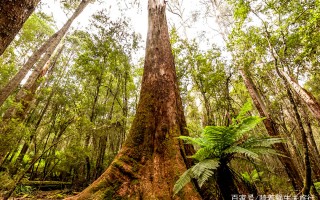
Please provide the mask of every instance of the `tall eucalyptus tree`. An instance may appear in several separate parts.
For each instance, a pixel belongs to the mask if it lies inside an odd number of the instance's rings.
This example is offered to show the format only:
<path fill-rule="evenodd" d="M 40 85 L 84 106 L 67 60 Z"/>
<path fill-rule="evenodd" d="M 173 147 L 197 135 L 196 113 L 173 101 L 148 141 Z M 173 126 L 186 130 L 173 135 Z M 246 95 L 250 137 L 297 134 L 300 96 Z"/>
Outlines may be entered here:
<path fill-rule="evenodd" d="M 144 68 L 144 72 L 141 89 L 140 98 L 135 118 L 128 136 L 122 148 L 107 170 L 100 177 L 81 193 L 77 196 L 69 199 L 108 199 L 127 198 L 134 199 L 138 198 L 143 199 L 172 199 L 174 183 L 183 172 L 191 164 L 186 155 L 192 153 L 192 147 L 183 145 L 176 137 L 182 135 L 188 135 L 185 129 L 186 123 L 184 117 L 181 100 L 179 94 L 173 57 L 169 40 L 169 36 L 165 13 L 166 3 L 164 0 L 148 0 L 148 7 L 149 12 L 148 19 L 149 25 L 148 30 Z M 201 199 L 196 189 L 192 184 L 188 184 L 184 189 L 182 193 L 177 195 L 175 199 Z"/>

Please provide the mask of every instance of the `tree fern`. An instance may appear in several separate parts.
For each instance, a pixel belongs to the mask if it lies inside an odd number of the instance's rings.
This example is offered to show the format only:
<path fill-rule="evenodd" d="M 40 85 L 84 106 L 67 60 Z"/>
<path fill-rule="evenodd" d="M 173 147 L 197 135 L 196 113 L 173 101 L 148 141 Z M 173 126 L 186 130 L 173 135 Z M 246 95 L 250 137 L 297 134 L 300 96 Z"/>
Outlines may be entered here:
<path fill-rule="evenodd" d="M 265 137 L 253 137 L 247 134 L 247 132 L 252 130 L 264 119 L 256 116 L 247 116 L 247 112 L 251 110 L 253 106 L 249 103 L 246 103 L 240 111 L 238 116 L 233 119 L 233 123 L 229 127 L 221 126 L 209 126 L 205 127 L 200 137 L 196 138 L 185 136 L 180 136 L 179 138 L 190 144 L 196 145 L 201 148 L 190 158 L 196 159 L 197 163 L 181 175 L 174 187 L 174 194 L 176 194 L 189 182 L 193 179 L 196 179 L 200 187 L 215 173 L 215 169 L 220 167 L 219 163 L 223 160 L 225 164 L 224 167 L 234 158 L 254 159 L 258 159 L 260 155 L 267 154 L 281 155 L 271 147 L 274 144 L 285 141 L 281 138 Z"/>

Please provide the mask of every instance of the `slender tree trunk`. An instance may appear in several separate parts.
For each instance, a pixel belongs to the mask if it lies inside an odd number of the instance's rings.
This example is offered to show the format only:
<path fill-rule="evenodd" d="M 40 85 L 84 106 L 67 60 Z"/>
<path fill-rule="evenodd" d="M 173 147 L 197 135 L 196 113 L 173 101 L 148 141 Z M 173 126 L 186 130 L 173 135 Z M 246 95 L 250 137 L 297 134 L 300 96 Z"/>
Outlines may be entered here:
<path fill-rule="evenodd" d="M 304 119 L 306 126 L 306 131 L 308 144 L 308 148 L 310 157 L 310 159 L 312 170 L 315 180 L 320 180 L 320 165 L 319 167 L 320 159 L 320 155 L 314 137 L 310 120 L 309 121 L 309 117 L 307 114 L 306 110 L 302 108 L 302 115 Z"/>
<path fill-rule="evenodd" d="M 302 192 L 302 194 L 307 195 L 311 194 L 310 193 L 311 186 L 312 182 L 311 177 L 311 166 L 310 162 L 308 144 L 307 139 L 307 135 L 305 130 L 304 129 L 302 121 L 295 102 L 294 101 L 293 96 L 287 84 L 286 83 L 287 88 L 287 92 L 295 114 L 297 122 L 298 122 L 299 130 L 301 134 L 303 150 L 304 157 L 303 155 L 305 167 L 304 182 L 304 186 Z"/>
<path fill-rule="evenodd" d="M 278 72 L 279 72 L 279 76 L 280 74 L 290 86 L 304 102 L 307 106 L 314 117 L 320 122 L 320 104 L 319 104 L 314 96 L 303 88 L 299 84 L 295 79 L 285 72 L 279 69 Z"/>
<path fill-rule="evenodd" d="M 104 135 L 99 138 L 98 147 L 98 153 L 96 162 L 96 166 L 93 177 L 96 179 L 101 175 L 103 168 L 103 163 L 106 149 L 107 145 L 107 139 L 108 139 L 107 135 Z M 115 103 L 120 90 L 120 81 L 118 78 L 118 81 L 116 91 L 113 98 L 110 110 L 108 116 L 108 121 L 111 121 L 113 117 L 113 112 Z M 113 130 L 113 124 L 109 124 L 111 125 L 108 128 L 108 134 L 112 134 L 112 132 L 114 132 L 115 129 Z M 116 128 L 116 125 L 115 126 Z M 116 133 L 113 133 L 114 134 Z"/>
<path fill-rule="evenodd" d="M 129 78 L 129 69 L 126 69 L 125 74 L 125 76 L 123 82 L 124 85 L 123 90 L 123 100 L 122 104 L 123 108 L 122 110 L 123 112 L 123 116 L 122 127 L 120 136 L 119 141 L 119 149 L 117 149 L 117 151 L 121 149 L 122 143 L 124 142 L 126 134 L 128 118 L 128 109 L 129 111 L 128 104 L 128 98 L 129 94 L 127 85 Z"/>
<path fill-rule="evenodd" d="M 186 135 L 186 124 L 183 112 L 181 99 L 179 95 L 173 57 L 170 44 L 167 24 L 165 14 L 165 0 L 149 0 L 148 8 L 149 10 L 149 25 L 146 49 L 146 55 L 144 67 L 144 72 L 139 102 L 136 115 L 127 139 L 119 153 L 106 171 L 97 180 L 81 193 L 77 196 L 69 199 L 169 199 L 191 199 L 196 200 L 201 198 L 196 190 L 190 182 L 177 196 L 173 197 L 173 187 L 176 181 L 191 163 L 186 157 L 186 154 L 193 153 L 191 147 L 183 145 L 183 143 L 176 138 L 180 135 Z"/>
<path fill-rule="evenodd" d="M 22 165 L 21 164 L 25 155 L 26 154 L 33 139 L 36 134 L 38 128 L 48 108 L 52 98 L 54 94 L 54 90 L 53 89 L 49 96 L 45 106 L 42 110 L 40 114 L 40 116 L 31 135 L 30 136 L 28 141 L 25 141 L 25 142 L 16 160 L 16 162 L 13 172 L 14 175 L 18 170 L 18 167 Z"/>
<path fill-rule="evenodd" d="M 16 35 L 20 30 L 22 27 L 24 23 L 33 12 L 35 9 L 40 0 L 2 0 L 0 4 L 0 55 L 2 55 L 5 50 L 9 45 Z"/>
<path fill-rule="evenodd" d="M 97 82 L 96 89 L 93 101 L 90 117 L 90 122 L 93 123 L 94 123 L 96 116 L 96 108 L 100 94 L 100 89 L 102 85 L 102 81 L 103 73 L 102 71 L 101 73 L 97 78 Z M 89 155 L 86 155 L 85 158 L 85 164 L 84 168 L 85 172 L 84 171 L 87 184 L 91 182 L 92 181 L 91 174 L 91 164 Z M 90 142 L 91 138 L 91 132 L 87 132 L 85 138 L 85 149 L 88 149 L 89 147 Z M 93 172 L 93 177 L 96 178 L 95 176 L 95 172 Z"/>
<path fill-rule="evenodd" d="M 266 107 L 261 99 L 253 82 L 245 70 L 246 69 L 239 69 L 239 71 L 242 77 L 251 97 L 255 106 L 257 109 L 261 117 L 265 117 L 267 118 L 263 121 L 269 135 L 272 136 L 280 136 L 279 131 L 275 123 L 269 114 L 266 108 Z M 286 157 L 283 157 L 279 156 L 278 158 L 282 164 L 283 164 L 288 175 L 295 190 L 299 190 L 303 187 L 303 183 L 302 178 L 297 168 L 294 164 L 292 159 L 291 158 L 289 150 L 288 150 L 284 144 L 280 143 L 275 145 L 275 148 L 283 153 Z"/>
<path fill-rule="evenodd" d="M 96 165 L 93 174 L 93 178 L 97 179 L 102 174 L 103 170 L 103 165 L 105 153 L 107 145 L 107 137 L 105 136 L 103 136 L 99 138 L 98 147 L 98 152 L 96 161 Z"/>
<path fill-rule="evenodd" d="M 26 116 L 28 110 L 35 95 L 36 91 L 38 88 L 40 84 L 39 80 L 45 75 L 51 64 L 50 60 L 49 60 L 43 65 L 42 65 L 44 60 L 42 58 L 41 60 L 26 82 L 23 86 L 18 92 L 15 97 L 15 102 L 18 103 L 20 102 L 22 105 L 22 107 L 18 109 L 14 106 L 10 107 L 5 113 L 3 117 L 4 120 L 8 120 L 11 118 L 17 118 L 21 120 L 24 120 Z"/>
<path fill-rule="evenodd" d="M 73 123 L 74 119 L 72 118 L 61 124 L 60 125 L 57 133 L 55 133 L 55 137 L 53 139 L 52 144 L 55 144 L 48 153 L 48 157 L 45 160 L 45 165 L 43 169 L 43 172 L 41 173 L 43 177 L 43 181 L 48 174 L 49 169 L 52 163 L 51 163 L 55 156 L 54 156 L 57 149 L 57 145 L 60 140 L 62 136 L 65 132 L 68 127 Z"/>
<path fill-rule="evenodd" d="M 288 140 L 287 147 L 288 148 L 290 152 L 291 158 L 293 160 L 294 164 L 296 167 L 299 173 L 299 174 L 303 174 L 304 169 L 304 165 L 302 159 L 301 161 L 302 156 L 301 153 L 298 148 L 299 148 L 297 144 L 296 145 L 298 138 L 295 133 L 293 135 L 293 132 L 297 132 L 293 130 L 290 132 L 286 126 L 286 124 L 285 124 L 281 126 L 283 126 L 283 131 L 287 137 Z M 296 140 L 295 142 L 293 138 L 297 139 Z"/>
<path fill-rule="evenodd" d="M 19 110 L 14 106 L 10 107 L 5 113 L 3 117 L 3 122 L 4 122 L 2 127 L 0 127 L 0 131 L 2 131 L 2 134 L 11 132 L 11 128 L 10 126 L 6 126 L 5 123 L 9 121 L 11 118 L 15 118 L 20 120 L 20 121 L 24 120 L 27 114 L 27 112 L 34 98 L 36 91 L 40 84 L 39 79 L 43 77 L 46 73 L 49 68 L 49 63 L 43 67 L 43 68 L 41 73 L 37 74 L 32 73 L 32 74 L 29 78 L 24 86 L 20 89 L 15 98 L 15 103 L 21 102 L 22 106 Z M 0 153 L 0 160 L 3 158 L 4 154 L 8 151 L 10 151 L 10 147 L 6 148 L 3 147 L 3 149 Z M 52 66 L 53 67 L 54 67 L 56 63 L 54 62 Z M 58 53 L 57 57 L 61 55 L 59 54 Z M 24 149 L 22 150 L 26 150 L 28 149 Z M 25 147 L 27 147 L 26 144 Z"/>
<path fill-rule="evenodd" d="M 36 69 L 35 72 L 40 73 L 40 72 L 42 68 L 49 59 L 51 55 L 66 33 L 74 20 L 84 9 L 89 3 L 91 1 L 87 0 L 82 0 L 80 4 L 76 10 L 71 17 L 62 28 L 48 39 L 38 50 L 34 52 L 28 60 L 15 76 L 0 90 L 0 106 L 2 106 L 4 102 L 13 92 L 19 85 L 28 72 L 36 63 L 41 57 L 43 55 L 44 55 L 41 61 L 38 65 L 40 69 Z"/>

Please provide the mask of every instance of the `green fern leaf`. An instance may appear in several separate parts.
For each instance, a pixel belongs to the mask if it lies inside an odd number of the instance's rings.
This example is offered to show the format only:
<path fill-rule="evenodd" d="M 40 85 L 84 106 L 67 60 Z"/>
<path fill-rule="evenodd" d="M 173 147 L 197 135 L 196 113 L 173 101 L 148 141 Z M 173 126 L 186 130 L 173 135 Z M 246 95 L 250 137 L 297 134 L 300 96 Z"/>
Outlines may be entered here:
<path fill-rule="evenodd" d="M 238 126 L 239 126 L 238 129 L 237 133 L 241 136 L 242 134 L 243 136 L 243 133 L 247 132 L 255 128 L 257 124 L 259 124 L 262 120 L 263 122 L 264 118 L 261 118 L 257 116 L 250 116 L 252 117 L 248 117 L 243 120 Z"/>
<path fill-rule="evenodd" d="M 219 167 L 219 163 L 218 159 L 207 159 L 202 161 L 201 161 L 195 165 L 191 168 L 192 173 L 197 180 L 200 187 L 204 184 L 203 183 L 207 181 L 214 173 L 213 169 L 217 169 L 218 165 Z"/>
<path fill-rule="evenodd" d="M 237 119 L 232 121 L 237 121 L 241 120 L 246 117 L 247 112 L 251 111 L 252 109 L 252 105 L 250 101 L 247 101 L 242 107 L 239 112 L 239 113 L 236 118 Z"/>
<path fill-rule="evenodd" d="M 178 138 L 182 139 L 183 140 L 188 144 L 190 144 L 197 145 L 201 147 L 205 145 L 203 139 L 201 138 L 194 138 L 186 136 L 179 136 Z"/>
<path fill-rule="evenodd" d="M 199 161 L 200 161 L 210 158 L 215 155 L 216 149 L 214 149 L 211 147 L 204 147 L 200 149 L 192 156 L 191 157 Z"/>
<path fill-rule="evenodd" d="M 245 141 L 240 145 L 245 148 L 258 147 L 269 147 L 277 143 L 281 143 L 285 142 L 285 139 L 281 138 L 267 137 L 263 138 L 250 138 Z"/>
<path fill-rule="evenodd" d="M 256 152 L 252 151 L 249 149 L 243 148 L 239 146 L 232 146 L 230 147 L 224 151 L 224 153 L 229 154 L 243 154 L 248 157 L 255 159 L 258 159 L 259 157 L 259 156 Z"/>
<path fill-rule="evenodd" d="M 175 184 L 173 190 L 174 194 L 173 196 L 177 194 L 186 184 L 190 182 L 193 177 L 192 171 L 190 170 L 193 168 L 191 168 L 187 170 L 180 176 L 180 177 Z"/>

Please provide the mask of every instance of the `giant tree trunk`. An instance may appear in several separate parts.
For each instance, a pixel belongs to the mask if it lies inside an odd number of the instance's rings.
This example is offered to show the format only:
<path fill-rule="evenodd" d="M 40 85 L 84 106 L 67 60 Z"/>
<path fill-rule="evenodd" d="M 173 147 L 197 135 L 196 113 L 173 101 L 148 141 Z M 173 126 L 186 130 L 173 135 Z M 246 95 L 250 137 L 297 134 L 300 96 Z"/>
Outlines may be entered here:
<path fill-rule="evenodd" d="M 265 127 L 267 131 L 270 136 L 280 136 L 279 131 L 274 121 L 271 117 L 266 108 L 253 82 L 245 70 L 246 69 L 239 69 L 239 71 L 242 77 L 251 97 L 255 106 L 257 109 L 261 117 L 265 117 L 267 119 L 263 120 Z M 285 170 L 287 173 L 295 190 L 299 190 L 303 188 L 303 183 L 302 178 L 297 168 L 290 157 L 290 153 L 289 151 L 284 144 L 280 143 L 274 146 L 277 150 L 281 151 L 285 156 L 286 157 L 278 156 L 278 158 L 285 168 Z"/>
<path fill-rule="evenodd" d="M 187 134 L 185 127 L 186 125 L 182 107 L 182 103 L 179 94 L 173 57 L 170 44 L 167 24 L 165 14 L 165 0 L 149 0 L 149 22 L 144 69 L 140 98 L 135 118 L 128 136 L 122 148 L 107 170 L 94 182 L 80 194 L 69 199 L 151 199 L 191 199 L 195 200 L 201 198 L 194 186 L 190 183 L 177 195 L 173 198 L 173 187 L 175 182 L 191 163 L 188 164 L 186 153 L 192 153 L 191 146 L 184 146 L 182 142 L 177 139 L 178 136 Z"/>
<path fill-rule="evenodd" d="M 8 46 L 22 27 L 24 23 L 32 13 L 39 2 L 41 0 L 2 0 L 0 4 L 0 55 L 2 55 L 4 51 Z"/>
<path fill-rule="evenodd" d="M 19 85 L 28 72 L 38 61 L 41 57 L 43 55 L 42 59 L 38 65 L 41 69 L 48 60 L 55 49 L 60 42 L 61 40 L 68 30 L 72 23 L 75 19 L 84 9 L 90 2 L 90 0 L 82 0 L 80 4 L 69 20 L 64 25 L 60 30 L 53 35 L 37 50 L 32 54 L 28 60 L 24 65 L 18 72 L 0 91 L 0 105 L 1 107 L 4 102 L 13 92 Z M 34 70 L 36 71 L 36 72 L 41 70 L 38 69 Z"/>

